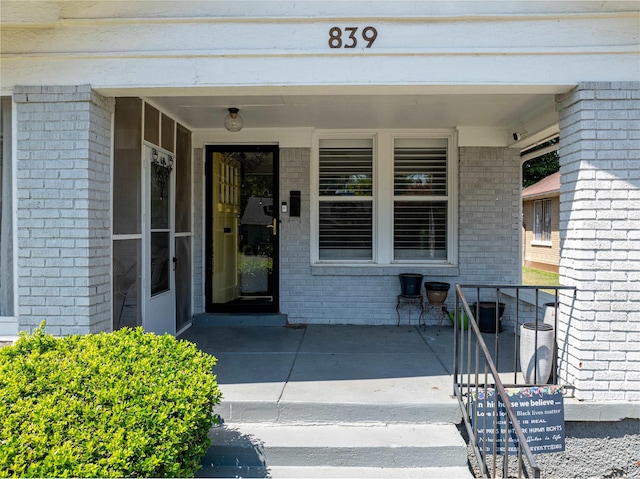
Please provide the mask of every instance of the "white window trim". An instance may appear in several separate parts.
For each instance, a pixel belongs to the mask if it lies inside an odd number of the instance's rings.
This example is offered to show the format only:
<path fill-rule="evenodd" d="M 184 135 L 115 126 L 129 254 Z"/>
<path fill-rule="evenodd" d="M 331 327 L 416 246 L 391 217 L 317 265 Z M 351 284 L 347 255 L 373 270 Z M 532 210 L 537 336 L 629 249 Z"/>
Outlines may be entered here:
<path fill-rule="evenodd" d="M 532 247 L 533 246 L 552 247 L 553 245 L 552 241 L 532 240 L 531 243 Z"/>
<path fill-rule="evenodd" d="M 354 267 L 391 267 L 406 268 L 408 264 L 424 267 L 458 267 L 458 146 L 457 131 L 450 129 L 408 130 L 357 130 L 318 130 L 314 132 L 311 151 L 310 191 L 311 195 L 310 234 L 311 264 L 315 267 L 333 267 L 337 266 Z M 398 138 L 446 139 L 448 143 L 447 176 L 447 186 L 448 196 L 441 198 L 448 202 L 447 247 L 448 259 L 439 261 L 413 260 L 403 261 L 393 260 L 393 179 L 394 175 L 393 152 L 394 140 Z M 320 260 L 318 243 L 319 233 L 319 142 L 323 139 L 373 139 L 373 147 L 374 200 L 373 207 L 373 253 L 371 261 Z M 380 160 L 381 155 L 388 155 L 389 161 Z"/>

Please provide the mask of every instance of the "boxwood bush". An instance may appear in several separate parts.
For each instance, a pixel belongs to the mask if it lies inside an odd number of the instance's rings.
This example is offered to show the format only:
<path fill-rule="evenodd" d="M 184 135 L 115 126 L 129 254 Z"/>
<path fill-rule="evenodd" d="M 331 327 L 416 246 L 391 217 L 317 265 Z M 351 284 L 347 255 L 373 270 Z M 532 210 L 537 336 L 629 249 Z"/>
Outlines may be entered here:
<path fill-rule="evenodd" d="M 212 410 L 221 397 L 212 368 L 216 362 L 215 358 L 198 350 L 194 344 L 167 335 L 159 336 L 128 328 L 116 332 L 57 339 L 45 333 L 43 324 L 33 335 L 22 334 L 15 345 L 0 349 L 0 476 L 45 477 L 191 477 L 200 466 L 200 459 L 210 445 L 208 433 L 214 421 Z"/>

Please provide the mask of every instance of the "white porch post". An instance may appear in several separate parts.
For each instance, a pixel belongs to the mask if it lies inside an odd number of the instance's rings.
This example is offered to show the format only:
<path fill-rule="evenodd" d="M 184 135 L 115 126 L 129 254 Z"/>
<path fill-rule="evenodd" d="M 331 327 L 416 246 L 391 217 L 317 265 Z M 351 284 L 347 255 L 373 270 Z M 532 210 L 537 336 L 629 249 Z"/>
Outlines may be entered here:
<path fill-rule="evenodd" d="M 43 320 L 47 320 L 47 330 L 58 335 L 91 333 L 111 329 L 110 237 L 111 119 L 115 101 L 99 96 L 87 85 L 77 86 L 17 86 L 13 92 L 17 106 L 17 186 L 18 302 L 19 330 L 31 330 Z"/>
<path fill-rule="evenodd" d="M 560 344 L 561 378 L 576 386 L 576 395 L 579 399 L 633 401 L 640 399 L 640 255 L 640 82 L 609 83 L 611 82 L 581 83 L 572 91 L 556 98 L 560 119 L 561 203 L 560 221 L 561 241 L 560 273 L 564 284 L 577 286 L 577 298 L 575 302 L 563 300 L 561 318 L 571 317 L 567 339 Z"/>

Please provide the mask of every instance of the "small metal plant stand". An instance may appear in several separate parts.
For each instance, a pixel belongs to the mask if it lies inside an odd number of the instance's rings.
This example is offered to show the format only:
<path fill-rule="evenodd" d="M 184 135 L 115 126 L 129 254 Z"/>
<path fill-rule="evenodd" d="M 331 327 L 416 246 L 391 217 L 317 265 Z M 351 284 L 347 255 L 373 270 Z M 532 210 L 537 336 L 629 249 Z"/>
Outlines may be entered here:
<path fill-rule="evenodd" d="M 440 317 L 438 321 L 438 326 L 437 335 L 439 335 L 440 329 L 443 321 L 447 315 L 446 301 L 450 284 L 442 282 L 426 282 L 425 287 L 428 304 L 426 306 L 429 310 L 431 312 L 435 310 L 440 312 Z"/>
<path fill-rule="evenodd" d="M 427 302 L 425 307 L 431 315 L 433 313 L 440 314 L 438 321 L 437 335 L 439 335 L 441 325 L 443 321 L 447 316 L 447 307 L 445 303 L 435 303 Z"/>
<path fill-rule="evenodd" d="M 397 326 L 400 326 L 401 318 L 400 310 L 407 310 L 408 323 L 410 327 L 411 324 L 411 312 L 415 307 L 419 312 L 418 325 L 426 329 L 426 325 L 424 319 L 424 315 L 425 311 L 424 306 L 424 300 L 422 295 L 403 295 L 401 294 L 397 296 L 397 304 L 396 309 L 398 318 L 397 322 Z"/>

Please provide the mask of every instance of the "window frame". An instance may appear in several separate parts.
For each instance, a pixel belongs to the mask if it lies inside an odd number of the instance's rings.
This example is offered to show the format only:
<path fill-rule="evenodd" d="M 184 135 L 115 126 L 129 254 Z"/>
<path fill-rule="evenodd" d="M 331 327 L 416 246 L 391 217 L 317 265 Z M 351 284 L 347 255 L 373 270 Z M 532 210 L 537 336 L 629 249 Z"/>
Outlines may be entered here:
<path fill-rule="evenodd" d="M 430 129 L 427 130 L 315 130 L 312 144 L 310 182 L 311 200 L 310 250 L 312 266 L 374 267 L 391 267 L 406 268 L 408 264 L 424 267 L 458 267 L 458 151 L 457 132 L 452 129 Z M 321 260 L 319 249 L 319 160 L 320 140 L 357 140 L 370 139 L 373 143 L 373 217 L 372 260 Z M 400 260 L 394 258 L 394 157 L 395 139 L 439 139 L 447 141 L 447 195 L 434 197 L 434 200 L 447 202 L 447 250 L 445 259 L 431 260 L 408 259 Z"/>

